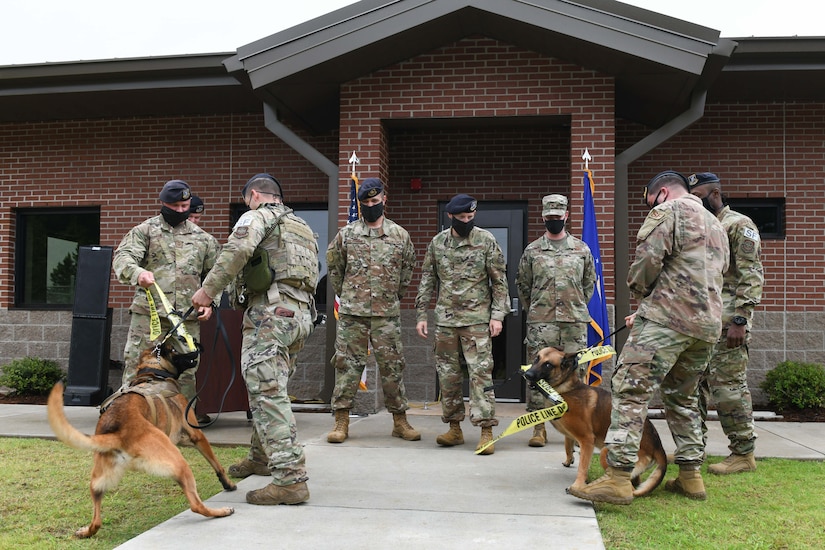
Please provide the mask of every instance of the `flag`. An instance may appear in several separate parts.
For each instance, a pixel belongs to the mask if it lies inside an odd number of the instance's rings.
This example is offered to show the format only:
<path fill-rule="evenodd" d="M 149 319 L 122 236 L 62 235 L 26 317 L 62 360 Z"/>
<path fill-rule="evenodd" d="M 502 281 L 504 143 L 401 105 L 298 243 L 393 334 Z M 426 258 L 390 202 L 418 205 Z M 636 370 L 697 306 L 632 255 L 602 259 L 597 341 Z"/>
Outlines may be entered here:
<path fill-rule="evenodd" d="M 611 345 L 610 338 L 605 338 L 609 333 L 608 317 L 604 289 L 603 275 L 593 195 L 594 195 L 594 185 L 591 170 L 585 170 L 583 182 L 584 186 L 584 205 L 582 239 L 589 247 L 594 259 L 596 275 L 595 289 L 588 306 L 590 318 L 587 341 L 588 347 L 599 344 L 606 345 Z M 610 356 L 591 360 L 588 366 L 586 379 L 589 385 L 598 386 L 602 381 L 601 363 Z"/>
<path fill-rule="evenodd" d="M 360 212 L 357 197 L 358 189 L 360 185 L 356 175 L 353 171 L 350 178 L 349 202 L 347 223 L 349 224 L 358 220 Z M 366 366 L 362 372 L 359 384 L 359 390 L 367 391 L 366 378 Z M 340 297 L 336 294 L 334 301 L 334 316 L 337 321 L 339 317 Z"/>

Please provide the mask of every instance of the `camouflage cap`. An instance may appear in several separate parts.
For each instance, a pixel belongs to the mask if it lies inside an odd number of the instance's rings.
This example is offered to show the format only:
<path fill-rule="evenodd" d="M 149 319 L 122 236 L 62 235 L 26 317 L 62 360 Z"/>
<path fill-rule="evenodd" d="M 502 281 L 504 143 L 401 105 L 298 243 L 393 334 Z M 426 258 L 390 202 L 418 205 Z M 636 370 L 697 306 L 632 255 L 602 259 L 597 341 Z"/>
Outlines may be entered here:
<path fill-rule="evenodd" d="M 552 194 L 543 197 L 542 202 L 542 217 L 551 216 L 563 216 L 567 210 L 568 200 L 564 195 L 556 194 Z"/>

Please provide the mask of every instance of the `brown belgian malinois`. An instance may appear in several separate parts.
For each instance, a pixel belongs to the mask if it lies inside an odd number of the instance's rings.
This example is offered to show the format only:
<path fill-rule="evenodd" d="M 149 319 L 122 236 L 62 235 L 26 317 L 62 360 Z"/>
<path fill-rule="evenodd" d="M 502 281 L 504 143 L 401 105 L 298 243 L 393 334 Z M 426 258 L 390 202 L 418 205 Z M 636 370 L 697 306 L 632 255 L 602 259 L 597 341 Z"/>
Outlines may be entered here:
<path fill-rule="evenodd" d="M 215 509 L 207 507 L 198 495 L 195 477 L 176 444 L 194 445 L 212 466 L 225 490 L 232 491 L 237 487 L 227 476 L 202 431 L 189 425 L 198 426 L 193 408 L 188 411 L 188 423 L 185 415 L 187 400 L 180 392 L 177 379 L 181 372 L 196 364 L 178 361 L 171 336 L 158 349 L 148 349 L 141 354 L 136 377 L 129 386 L 121 389 L 101 406 L 101 414 L 93 436 L 85 435 L 71 425 L 65 415 L 63 405 L 63 386 L 60 382 L 51 390 L 47 407 L 49 424 L 59 440 L 76 449 L 95 452 L 90 486 L 94 509 L 91 524 L 76 531 L 75 536 L 84 538 L 93 536 L 101 527 L 101 503 L 105 492 L 116 487 L 127 470 L 131 469 L 174 479 L 182 488 L 188 500 L 192 511 L 207 517 L 222 517 L 232 515 L 235 509 L 228 507 Z"/>
<path fill-rule="evenodd" d="M 610 392 L 603 388 L 586 385 L 580 378 L 576 354 L 566 354 L 553 346 L 540 350 L 530 369 L 523 374 L 526 379 L 533 382 L 544 379 L 563 397 L 568 406 L 567 412 L 559 418 L 550 421 L 554 428 L 565 436 L 566 466 L 570 466 L 574 461 L 573 454 L 574 440 L 580 445 L 580 455 L 577 476 L 573 485 L 577 487 L 585 484 L 594 449 L 601 448 L 601 466 L 607 468 L 604 440 L 611 422 L 612 401 Z M 631 478 L 634 488 L 634 497 L 648 495 L 663 481 L 667 467 L 667 457 L 656 429 L 649 419 L 645 419 L 644 428 L 637 460 Z M 642 482 L 642 475 L 656 462 L 656 469 Z"/>

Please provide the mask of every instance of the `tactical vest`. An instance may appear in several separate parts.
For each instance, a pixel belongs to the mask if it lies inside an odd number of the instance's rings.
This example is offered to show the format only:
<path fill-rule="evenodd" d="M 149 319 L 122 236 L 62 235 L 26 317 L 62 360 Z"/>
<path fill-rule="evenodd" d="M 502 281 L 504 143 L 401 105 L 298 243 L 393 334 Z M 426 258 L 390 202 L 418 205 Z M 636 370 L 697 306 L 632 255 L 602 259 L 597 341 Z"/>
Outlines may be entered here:
<path fill-rule="evenodd" d="M 275 235 L 266 238 L 259 246 L 268 251 L 270 267 L 274 274 L 274 280 L 305 291 L 314 294 L 318 280 L 318 245 L 313 231 L 305 221 L 293 214 L 290 209 L 283 213 L 273 212 L 277 218 Z"/>

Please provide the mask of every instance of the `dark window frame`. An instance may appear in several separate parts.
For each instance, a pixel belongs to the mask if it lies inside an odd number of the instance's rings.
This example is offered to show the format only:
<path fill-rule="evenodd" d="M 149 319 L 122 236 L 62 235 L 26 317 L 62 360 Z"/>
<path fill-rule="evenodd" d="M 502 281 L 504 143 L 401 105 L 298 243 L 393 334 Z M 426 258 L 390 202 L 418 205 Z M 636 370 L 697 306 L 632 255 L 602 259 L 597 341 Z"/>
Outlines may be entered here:
<path fill-rule="evenodd" d="M 760 237 L 764 240 L 779 240 L 784 239 L 786 234 L 785 217 L 786 202 L 784 197 L 766 198 L 746 198 L 726 197 L 726 201 L 732 210 L 748 216 L 756 223 L 760 233 Z"/>
<path fill-rule="evenodd" d="M 71 289 L 71 298 L 70 303 L 57 303 L 41 302 L 25 299 L 28 292 L 26 286 L 27 278 L 27 250 L 31 237 L 29 233 L 31 219 L 36 216 L 58 216 L 63 217 L 83 215 L 93 215 L 97 217 L 97 235 L 94 242 L 79 242 L 78 246 L 92 246 L 99 245 L 100 237 L 101 206 L 75 206 L 73 207 L 52 207 L 18 208 L 15 212 L 14 279 L 14 307 L 18 309 L 35 310 L 72 310 L 74 303 L 74 288 Z"/>

